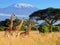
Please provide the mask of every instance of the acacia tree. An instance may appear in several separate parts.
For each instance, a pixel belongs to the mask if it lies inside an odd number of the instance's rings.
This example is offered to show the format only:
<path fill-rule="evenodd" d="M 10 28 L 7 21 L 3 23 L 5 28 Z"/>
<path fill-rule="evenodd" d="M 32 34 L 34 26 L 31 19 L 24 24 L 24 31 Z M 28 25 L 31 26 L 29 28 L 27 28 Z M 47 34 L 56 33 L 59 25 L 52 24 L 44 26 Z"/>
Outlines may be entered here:
<path fill-rule="evenodd" d="M 36 21 L 32 20 L 28 19 L 30 20 L 27 20 L 27 25 L 29 30 L 33 29 L 32 28 L 32 25 L 38 24 Z"/>
<path fill-rule="evenodd" d="M 60 19 L 60 9 L 56 8 L 49 8 L 45 9 L 39 10 L 33 13 L 29 16 L 31 20 L 32 19 L 39 20 L 43 20 L 47 23 L 49 24 L 50 31 L 52 31 L 52 25 Z"/>

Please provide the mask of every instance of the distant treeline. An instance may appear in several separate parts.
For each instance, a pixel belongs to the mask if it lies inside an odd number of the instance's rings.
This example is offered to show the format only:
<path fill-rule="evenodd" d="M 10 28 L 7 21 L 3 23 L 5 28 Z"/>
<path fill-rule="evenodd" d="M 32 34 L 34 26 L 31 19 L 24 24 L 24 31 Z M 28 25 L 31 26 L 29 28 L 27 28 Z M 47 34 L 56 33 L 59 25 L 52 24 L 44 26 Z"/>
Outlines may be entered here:
<path fill-rule="evenodd" d="M 60 24 L 56 25 L 53 25 L 58 21 L 60 21 L 60 9 L 58 8 L 48 8 L 44 9 L 36 11 L 29 15 L 29 20 L 28 18 L 29 21 L 28 22 L 24 22 L 24 23 L 21 29 L 19 30 L 26 30 L 28 28 L 27 25 L 30 20 L 36 20 L 37 22 L 41 20 L 45 21 L 41 24 L 36 24 L 34 23 L 31 28 L 31 30 L 38 30 L 40 32 L 54 32 L 52 31 L 56 32 L 54 31 L 60 31 Z M 10 24 L 9 19 L 7 19 L 3 21 L 0 21 L 0 30 L 6 30 L 9 25 Z M 12 22 L 14 22 L 13 25 L 13 30 L 14 30 L 16 25 L 18 25 L 18 24 L 20 20 L 21 19 L 16 19 Z M 32 23 L 32 22 L 31 21 L 31 23 Z"/>
<path fill-rule="evenodd" d="M 44 22 L 43 23 L 35 25 L 32 25 L 31 31 L 32 30 L 37 31 L 38 30 L 40 32 L 44 32 L 42 33 L 46 32 L 50 32 L 49 28 L 49 24 L 48 24 Z M 9 19 L 7 19 L 3 21 L 0 21 L 0 31 L 4 31 L 8 28 L 9 24 L 10 24 Z M 60 31 L 60 24 L 56 25 L 54 25 L 52 26 L 53 30 L 51 31 L 55 32 Z M 16 19 L 12 21 L 14 22 L 13 25 L 13 31 L 15 28 L 15 26 L 17 26 L 19 22 L 20 21 L 22 21 L 20 19 Z M 19 30 L 26 30 L 27 29 L 26 25 L 27 27 L 27 23 L 25 21 L 21 29 Z"/>

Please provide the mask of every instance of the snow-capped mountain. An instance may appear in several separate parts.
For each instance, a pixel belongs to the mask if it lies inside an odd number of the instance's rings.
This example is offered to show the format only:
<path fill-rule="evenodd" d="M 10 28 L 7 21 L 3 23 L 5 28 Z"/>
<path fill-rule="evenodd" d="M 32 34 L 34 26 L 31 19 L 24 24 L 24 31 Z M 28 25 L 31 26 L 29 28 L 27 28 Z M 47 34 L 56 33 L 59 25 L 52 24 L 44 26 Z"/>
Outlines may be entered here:
<path fill-rule="evenodd" d="M 37 11 L 39 9 L 30 4 L 22 3 L 17 3 L 19 4 L 14 4 L 5 8 L 0 8 L 0 16 L 5 15 L 9 15 L 10 14 L 11 15 L 13 13 L 19 16 L 23 16 L 22 15 L 26 17 L 27 16 L 28 16 L 35 11 Z"/>
<path fill-rule="evenodd" d="M 34 6 L 30 4 L 23 3 L 19 3 L 15 5 L 15 7 L 20 8 L 24 7 L 29 8 L 34 8 Z"/>

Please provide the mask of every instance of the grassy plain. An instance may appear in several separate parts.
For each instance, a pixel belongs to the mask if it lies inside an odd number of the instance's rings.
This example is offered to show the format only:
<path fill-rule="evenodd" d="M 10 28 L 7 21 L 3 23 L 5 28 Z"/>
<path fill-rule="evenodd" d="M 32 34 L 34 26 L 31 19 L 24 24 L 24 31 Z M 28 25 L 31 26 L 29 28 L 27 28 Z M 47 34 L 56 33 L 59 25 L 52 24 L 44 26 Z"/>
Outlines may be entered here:
<path fill-rule="evenodd" d="M 31 31 L 29 37 L 22 38 L 22 37 L 17 38 L 13 38 L 12 36 L 12 38 L 8 38 L 4 37 L 4 31 L 0 31 L 0 45 L 60 45 L 60 32 L 56 32 L 48 33 L 40 33 L 40 35 L 38 31 Z"/>

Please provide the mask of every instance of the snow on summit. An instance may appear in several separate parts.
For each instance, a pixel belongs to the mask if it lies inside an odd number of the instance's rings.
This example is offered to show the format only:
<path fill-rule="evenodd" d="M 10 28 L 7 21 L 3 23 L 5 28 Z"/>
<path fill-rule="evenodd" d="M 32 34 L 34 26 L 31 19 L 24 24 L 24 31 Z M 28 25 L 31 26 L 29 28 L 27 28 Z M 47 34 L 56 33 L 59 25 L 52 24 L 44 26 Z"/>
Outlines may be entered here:
<path fill-rule="evenodd" d="M 24 3 L 19 3 L 14 5 L 16 6 L 15 7 L 19 8 L 24 7 L 29 7 L 33 8 L 34 6 L 30 4 Z"/>
<path fill-rule="evenodd" d="M 13 13 L 17 15 L 17 16 L 22 18 L 25 17 L 25 18 L 29 17 L 30 14 L 38 10 L 40 10 L 34 6 L 30 4 L 24 3 L 16 3 L 18 4 L 13 4 L 9 6 L 4 8 L 0 8 L 0 15 L 3 19 L 3 16 L 5 20 L 7 17 L 8 16 L 9 16 Z M 6 18 L 5 19 L 5 17 L 6 17 Z"/>

